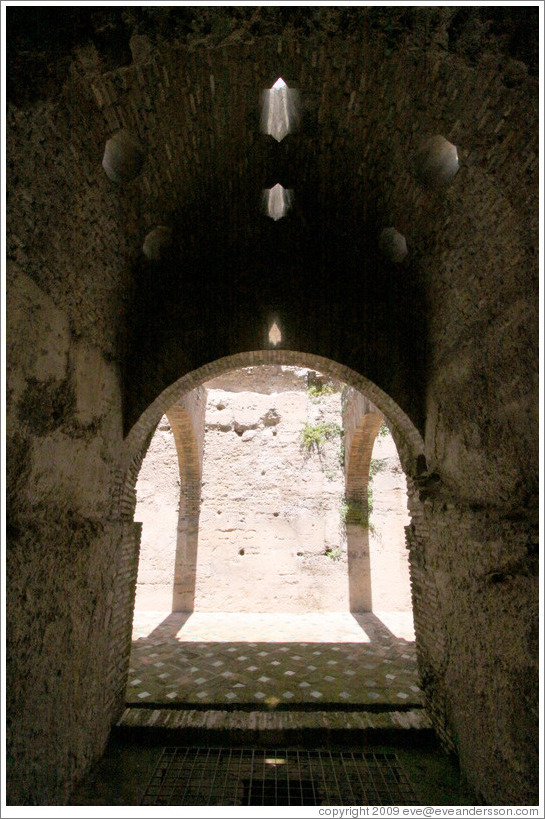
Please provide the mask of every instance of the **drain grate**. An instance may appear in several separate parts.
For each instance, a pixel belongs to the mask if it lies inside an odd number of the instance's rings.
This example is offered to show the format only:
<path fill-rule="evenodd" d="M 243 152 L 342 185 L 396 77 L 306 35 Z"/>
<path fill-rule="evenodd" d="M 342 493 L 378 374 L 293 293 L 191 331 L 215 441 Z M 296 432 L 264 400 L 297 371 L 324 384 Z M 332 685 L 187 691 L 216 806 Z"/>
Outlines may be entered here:
<path fill-rule="evenodd" d="M 186 748 L 166 747 L 163 751 L 142 799 L 141 805 L 214 805 L 218 806 L 265 805 L 419 805 L 416 797 L 395 753 L 387 751 L 361 752 L 316 750 L 276 750 L 217 748 Z"/>
<path fill-rule="evenodd" d="M 298 780 L 294 779 L 277 779 L 272 777 L 264 779 L 245 779 L 242 805 L 317 805 L 317 799 L 313 781 L 309 779 Z"/>

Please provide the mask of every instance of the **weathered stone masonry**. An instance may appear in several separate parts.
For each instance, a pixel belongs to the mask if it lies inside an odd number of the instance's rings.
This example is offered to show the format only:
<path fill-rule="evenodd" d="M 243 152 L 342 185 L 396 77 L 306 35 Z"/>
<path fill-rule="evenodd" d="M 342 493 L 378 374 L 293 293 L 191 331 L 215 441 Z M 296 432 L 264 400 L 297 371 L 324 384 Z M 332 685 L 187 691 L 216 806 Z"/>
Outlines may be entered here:
<path fill-rule="evenodd" d="M 410 610 L 410 592 L 403 526 L 407 517 L 403 475 L 390 437 L 377 439 L 375 456 L 384 471 L 376 477 L 371 533 L 363 523 L 373 439 L 358 458 L 358 443 L 342 429 L 343 418 L 356 400 L 381 423 L 384 417 L 355 390 L 302 368 L 264 366 L 235 371 L 207 382 L 198 397 L 206 412 L 196 446 L 204 452 L 200 512 L 195 519 L 183 508 L 193 472 L 183 452 L 177 481 L 176 451 L 166 416 L 160 422 L 138 476 L 135 518 L 144 522 L 135 607 L 155 610 L 289 612 L 365 610 Z M 354 486 L 362 487 L 358 496 L 360 515 L 356 525 L 344 519 L 347 494 L 345 472 Z M 332 430 L 331 438 L 307 449 L 301 440 L 307 423 L 314 430 L 321 423 Z M 196 534 L 190 549 L 177 543 L 181 532 L 194 525 Z M 363 471 L 345 467 L 345 449 L 349 445 Z M 183 600 L 171 592 L 176 577 L 188 587 Z M 171 419 L 182 409 L 178 403 L 168 412 Z M 184 439 L 189 444 L 197 438 L 190 429 Z M 182 399 L 186 406 L 192 398 L 193 391 Z M 322 389 L 326 390 L 314 397 L 312 389 Z"/>
<path fill-rule="evenodd" d="M 65 804 L 72 785 L 101 753 L 121 705 L 125 660 L 114 648 L 129 632 L 139 537 L 133 523 L 135 478 L 160 417 L 192 389 L 231 369 L 265 363 L 311 367 L 355 386 L 387 417 L 409 486 L 411 580 L 420 668 L 436 729 L 456 752 L 477 797 L 488 804 L 532 804 L 537 800 L 538 275 L 538 92 L 537 7 L 413 8 L 7 8 L 7 492 L 7 686 L 8 800 L 15 805 Z M 297 86 L 302 102 L 301 128 L 279 143 L 259 132 L 259 97 L 280 75 Z M 461 167 L 448 188 L 436 189 L 417 177 L 414 160 L 424 136 L 440 134 L 457 146 Z M 143 148 L 140 174 L 118 185 L 101 167 L 106 142 L 121 128 L 131 129 Z M 275 223 L 261 212 L 261 192 L 279 182 L 295 192 L 292 211 Z M 409 255 L 398 265 L 380 255 L 380 231 L 392 225 L 405 237 Z M 159 262 L 141 252 L 146 235 L 160 224 L 172 229 L 173 245 Z M 279 318 L 283 341 L 272 351 L 267 342 L 271 315 Z"/>

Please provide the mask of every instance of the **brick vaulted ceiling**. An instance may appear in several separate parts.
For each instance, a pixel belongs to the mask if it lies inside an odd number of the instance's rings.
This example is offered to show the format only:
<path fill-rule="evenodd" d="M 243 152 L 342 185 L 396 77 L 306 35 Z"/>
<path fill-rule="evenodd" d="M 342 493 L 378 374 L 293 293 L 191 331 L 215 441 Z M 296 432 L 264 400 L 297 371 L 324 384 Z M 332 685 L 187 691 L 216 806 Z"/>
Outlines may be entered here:
<path fill-rule="evenodd" d="M 70 138 L 75 174 L 85 175 L 89 187 L 99 187 L 108 234 L 116 231 L 125 257 L 126 331 L 122 339 L 127 395 L 126 426 L 130 426 L 155 395 L 184 372 L 223 355 L 261 347 L 269 316 L 279 315 L 287 347 L 324 355 L 363 372 L 387 391 L 420 423 L 424 412 L 417 395 L 425 381 L 430 299 L 441 299 L 441 282 L 428 294 L 430 271 L 452 247 L 465 244 L 472 225 L 483 218 L 517 223 L 525 233 L 528 205 L 514 180 L 509 158 L 516 154 L 518 166 L 532 172 L 537 161 L 537 147 L 525 89 L 516 78 L 516 67 L 536 69 L 513 35 L 513 19 L 482 18 L 461 18 L 455 9 L 398 9 L 396 14 L 375 9 L 275 9 L 129 9 L 119 13 L 72 9 L 60 29 L 55 54 L 38 17 L 13 31 L 9 93 L 21 108 L 61 94 L 70 116 L 56 123 Z M 260 132 L 260 94 L 280 76 L 299 91 L 302 110 L 301 128 L 279 143 Z M 423 137 L 441 133 L 458 147 L 461 170 L 449 190 L 433 191 L 420 184 L 415 174 L 415 156 Z M 141 173 L 132 181 L 115 186 L 100 168 L 106 140 L 122 127 L 139 137 L 146 156 Z M 261 192 L 279 182 L 294 191 L 294 207 L 287 217 L 275 223 L 261 212 Z M 173 247 L 162 263 L 149 263 L 140 251 L 146 234 L 159 224 L 172 227 Z M 384 260 L 377 245 L 381 229 L 393 225 L 406 237 L 410 255 L 400 266 Z M 25 70 L 25 37 L 43 37 L 41 82 L 30 88 L 19 81 Z M 504 82 L 497 82 L 499 64 L 505 68 Z M 470 31 L 482 40 L 471 46 Z"/>

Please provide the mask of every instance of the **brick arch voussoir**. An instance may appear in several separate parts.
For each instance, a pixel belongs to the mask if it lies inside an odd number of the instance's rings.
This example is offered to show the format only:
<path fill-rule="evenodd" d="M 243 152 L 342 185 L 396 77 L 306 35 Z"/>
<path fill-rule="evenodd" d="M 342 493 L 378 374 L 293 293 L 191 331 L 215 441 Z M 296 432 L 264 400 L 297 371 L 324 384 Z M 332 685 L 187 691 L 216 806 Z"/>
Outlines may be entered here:
<path fill-rule="evenodd" d="M 367 490 L 372 453 L 375 439 L 383 419 L 383 415 L 376 412 L 368 412 L 361 417 L 354 432 L 347 460 L 347 465 L 345 477 L 346 497 L 348 501 L 362 505 L 367 502 Z"/>
<path fill-rule="evenodd" d="M 174 404 L 165 413 L 169 421 L 173 435 L 178 458 L 179 472 L 182 490 L 182 495 L 185 499 L 186 513 L 195 514 L 199 511 L 200 496 L 201 466 L 198 453 L 198 449 L 192 422 L 190 416 L 182 405 Z"/>

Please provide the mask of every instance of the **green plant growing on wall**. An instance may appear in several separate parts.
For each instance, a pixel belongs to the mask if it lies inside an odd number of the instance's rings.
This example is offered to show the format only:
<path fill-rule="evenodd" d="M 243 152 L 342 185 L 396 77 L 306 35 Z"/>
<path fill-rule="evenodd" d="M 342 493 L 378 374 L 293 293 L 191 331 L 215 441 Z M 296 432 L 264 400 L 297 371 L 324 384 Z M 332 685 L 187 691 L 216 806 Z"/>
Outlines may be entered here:
<path fill-rule="evenodd" d="M 316 403 L 322 398 L 333 394 L 338 391 L 335 389 L 334 385 L 325 383 L 325 384 L 320 383 L 312 385 L 307 388 L 307 394 L 309 398 L 314 402 L 312 403 Z"/>
<path fill-rule="evenodd" d="M 341 505 L 340 512 L 341 521 L 344 526 L 351 524 L 360 525 L 367 529 L 368 522 L 365 510 L 360 505 L 352 501 L 345 499 Z"/>
<path fill-rule="evenodd" d="M 369 482 L 371 482 L 376 475 L 384 470 L 386 465 L 385 459 L 377 459 L 371 458 L 370 464 L 369 475 Z"/>
<path fill-rule="evenodd" d="M 325 551 L 325 555 L 334 561 L 337 561 L 341 559 L 342 555 L 341 548 L 337 547 L 332 549 L 330 548 Z"/>
<path fill-rule="evenodd" d="M 369 531 L 373 534 L 378 537 L 374 523 L 369 520 L 373 510 L 373 495 L 371 479 L 367 487 L 367 527 Z"/>
<path fill-rule="evenodd" d="M 367 504 L 365 508 L 354 502 L 345 499 L 340 508 L 341 521 L 343 525 L 351 524 L 360 525 L 374 534 L 377 535 L 374 524 L 370 521 L 370 517 L 373 511 L 373 490 L 372 483 L 374 476 L 385 469 L 386 464 L 384 459 L 371 459 L 369 474 L 369 480 L 367 486 Z"/>
<path fill-rule="evenodd" d="M 367 515 L 369 518 L 372 513 L 373 509 L 373 493 L 371 479 L 367 486 Z"/>
<path fill-rule="evenodd" d="M 374 459 L 372 458 L 370 462 L 369 479 L 367 487 L 367 527 L 380 541 L 380 537 L 376 530 L 375 525 L 369 520 L 373 511 L 373 488 L 372 483 L 374 477 L 385 469 L 386 465 L 385 459 Z"/>
<path fill-rule="evenodd" d="M 308 453 L 313 450 L 320 452 L 323 445 L 326 441 L 342 434 L 342 429 L 336 422 L 321 422 L 317 424 L 313 424 L 306 422 L 301 433 L 301 445 Z"/>

